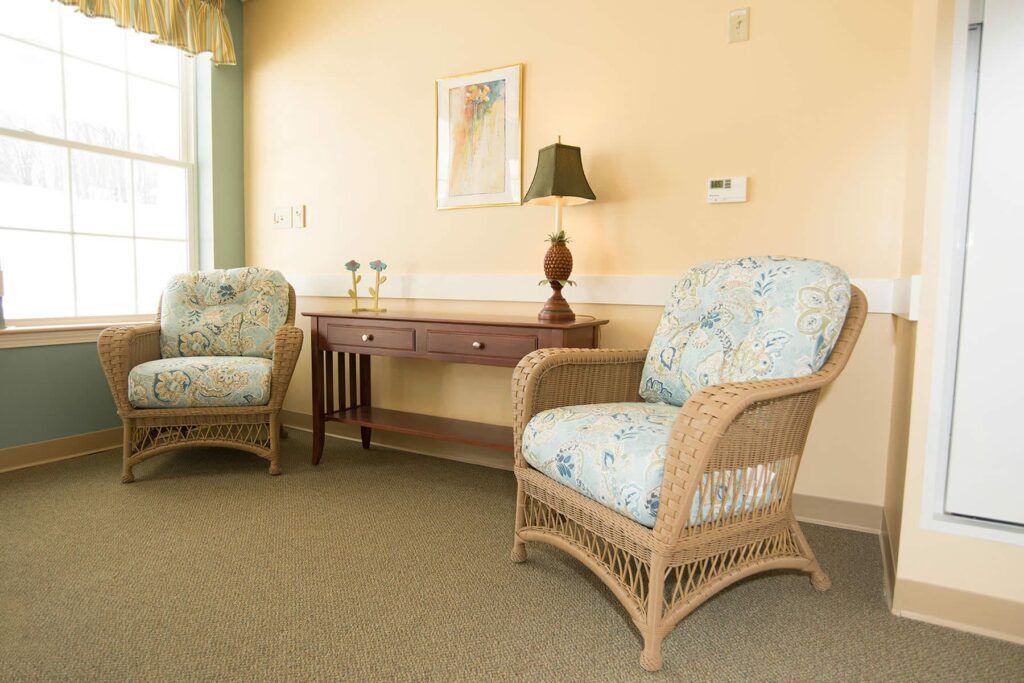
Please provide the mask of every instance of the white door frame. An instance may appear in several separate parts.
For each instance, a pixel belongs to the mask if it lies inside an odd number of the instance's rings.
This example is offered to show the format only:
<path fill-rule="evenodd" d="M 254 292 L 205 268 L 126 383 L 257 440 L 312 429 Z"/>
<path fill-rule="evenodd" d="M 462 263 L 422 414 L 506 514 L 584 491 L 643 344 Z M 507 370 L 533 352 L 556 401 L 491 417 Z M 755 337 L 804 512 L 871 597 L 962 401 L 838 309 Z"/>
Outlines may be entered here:
<path fill-rule="evenodd" d="M 979 9 L 984 4 L 978 0 L 956 0 L 950 62 L 950 78 L 942 194 L 943 200 L 938 250 L 939 254 L 936 288 L 935 324 L 932 333 L 933 350 L 925 454 L 924 483 L 921 501 L 921 524 L 923 528 L 950 534 L 1024 545 L 1024 529 L 1016 525 L 972 519 L 945 513 L 945 494 L 950 448 L 950 434 L 955 383 L 963 276 L 963 251 L 966 232 L 966 200 L 963 169 L 970 163 L 971 149 L 965 148 L 964 119 L 968 114 L 965 105 L 969 25 L 977 22 Z"/>

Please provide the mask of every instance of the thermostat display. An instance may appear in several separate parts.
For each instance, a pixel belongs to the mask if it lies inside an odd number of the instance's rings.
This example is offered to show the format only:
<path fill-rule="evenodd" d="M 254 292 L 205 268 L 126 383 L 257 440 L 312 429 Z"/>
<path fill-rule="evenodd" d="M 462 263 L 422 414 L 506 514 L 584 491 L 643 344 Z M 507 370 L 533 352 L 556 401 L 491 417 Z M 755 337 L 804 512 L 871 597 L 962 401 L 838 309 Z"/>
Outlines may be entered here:
<path fill-rule="evenodd" d="M 737 177 L 709 178 L 707 188 L 707 203 L 744 202 L 747 200 L 746 187 L 748 177 L 742 176 Z"/>

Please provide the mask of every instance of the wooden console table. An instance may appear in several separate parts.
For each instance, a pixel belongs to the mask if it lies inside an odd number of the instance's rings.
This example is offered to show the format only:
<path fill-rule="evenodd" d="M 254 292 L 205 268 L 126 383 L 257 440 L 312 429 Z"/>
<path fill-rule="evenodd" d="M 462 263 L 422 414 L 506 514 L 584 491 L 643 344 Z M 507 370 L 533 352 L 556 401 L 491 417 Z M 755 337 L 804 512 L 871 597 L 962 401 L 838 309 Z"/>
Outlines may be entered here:
<path fill-rule="evenodd" d="M 310 318 L 313 420 L 313 465 L 318 464 L 323 452 L 326 421 L 359 424 L 363 448 L 369 448 L 372 428 L 510 451 L 513 447 L 512 429 L 508 427 L 385 409 L 371 406 L 371 355 L 432 359 L 440 361 L 514 367 L 522 357 L 539 348 L 553 347 L 598 348 L 599 328 L 609 321 L 582 316 L 572 323 L 544 323 L 532 317 L 518 317 L 323 311 L 306 311 L 302 314 Z"/>

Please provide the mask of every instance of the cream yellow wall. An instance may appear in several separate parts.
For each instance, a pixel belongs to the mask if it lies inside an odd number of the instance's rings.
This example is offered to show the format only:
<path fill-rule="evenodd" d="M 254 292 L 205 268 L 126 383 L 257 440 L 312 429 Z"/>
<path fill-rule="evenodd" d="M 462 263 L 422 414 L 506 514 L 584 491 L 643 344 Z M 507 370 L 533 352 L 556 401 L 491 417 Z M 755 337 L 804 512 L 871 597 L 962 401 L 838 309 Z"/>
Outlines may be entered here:
<path fill-rule="evenodd" d="M 921 217 L 916 234 L 911 234 L 906 244 L 916 246 L 922 269 L 923 291 L 920 321 L 912 340 L 914 353 L 898 359 L 898 365 L 913 364 L 905 474 L 893 607 L 896 612 L 979 631 L 1024 642 L 1024 584 L 1019 580 L 1024 572 L 1024 545 L 971 537 L 930 528 L 924 520 L 939 510 L 936 493 L 926 489 L 926 461 L 937 456 L 928 452 L 936 344 L 936 319 L 940 304 L 940 239 L 948 217 L 946 175 L 951 172 L 948 142 L 952 45 L 955 22 L 964 20 L 966 13 L 954 0 L 915 0 L 914 41 L 915 62 L 914 77 L 930 84 L 923 92 L 925 114 L 917 123 L 928 131 L 926 153 L 911 160 L 910 171 L 926 178 L 917 208 L 907 207 Z"/>
<path fill-rule="evenodd" d="M 856 277 L 894 277 L 900 272 L 903 213 L 911 1 L 813 2 L 798 0 L 751 2 L 751 41 L 732 45 L 726 43 L 727 14 L 736 4 L 719 0 L 649 3 L 583 0 L 498 2 L 365 0 L 249 0 L 245 5 L 246 261 L 296 274 L 338 273 L 344 260 L 383 257 L 397 273 L 538 273 L 552 211 L 541 206 L 441 211 L 434 210 L 434 78 L 517 62 L 525 63 L 524 182 L 531 180 L 537 150 L 557 137 L 580 146 L 597 202 L 565 212 L 578 274 L 677 274 L 699 259 L 766 252 L 804 255 L 833 261 Z M 872 315 L 847 373 L 825 396 L 815 422 L 797 491 L 881 506 L 893 395 L 894 330 L 890 316 Z M 377 359 L 374 399 L 379 404 L 499 423 L 509 423 L 509 369 Z M 655 307 L 585 306 L 586 311 L 611 318 L 603 345 L 639 347 L 648 341 L 659 313 Z M 704 203 L 704 180 L 719 173 L 750 176 L 749 203 L 712 206 Z M 306 203 L 309 229 L 275 232 L 269 225 L 274 205 Z M 308 413 L 308 372 L 299 372 L 288 399 L 288 409 Z M 485 303 L 389 302 L 389 307 L 479 311 Z M 489 304 L 490 311 L 533 312 L 537 304 Z"/>

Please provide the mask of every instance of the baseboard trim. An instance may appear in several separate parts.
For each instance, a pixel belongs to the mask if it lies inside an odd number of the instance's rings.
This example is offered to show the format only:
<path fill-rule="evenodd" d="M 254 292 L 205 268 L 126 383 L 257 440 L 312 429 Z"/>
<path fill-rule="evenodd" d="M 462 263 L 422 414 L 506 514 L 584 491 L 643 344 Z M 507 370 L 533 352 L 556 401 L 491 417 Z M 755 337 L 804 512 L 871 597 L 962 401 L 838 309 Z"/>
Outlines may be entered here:
<path fill-rule="evenodd" d="M 895 560 L 885 512 L 883 507 L 882 514 L 881 528 L 879 537 L 883 572 L 883 588 L 888 607 L 892 612 L 894 601 L 895 579 L 896 575 Z"/>
<path fill-rule="evenodd" d="M 895 585 L 896 606 L 893 611 L 896 615 L 936 625 L 1024 645 L 1024 603 L 984 595 L 905 579 L 897 579 Z"/>
<path fill-rule="evenodd" d="M 122 443 L 123 431 L 121 427 L 114 428 L 0 449 L 0 472 L 5 472 L 81 456 L 120 447 Z"/>
<path fill-rule="evenodd" d="M 432 447 L 442 442 L 400 434 L 382 433 L 386 438 L 382 440 L 375 438 L 370 441 L 372 445 L 398 451 L 509 471 L 513 471 L 513 459 L 510 452 L 450 444 L 451 450 L 442 450 Z M 312 433 L 312 415 L 295 411 L 281 410 L 281 421 L 286 427 Z M 359 433 L 356 427 L 333 422 L 326 425 L 326 436 L 360 443 Z M 382 432 L 374 432 L 375 436 Z"/>
<path fill-rule="evenodd" d="M 875 534 L 880 534 L 882 527 L 882 506 L 865 503 L 794 493 L 793 500 L 794 511 L 797 517 L 801 521 Z"/>
<path fill-rule="evenodd" d="M 792 502 L 799 521 L 876 534 L 880 531 L 881 507 L 865 504 L 806 495 L 796 493 Z M 513 459 L 509 452 L 460 446 L 456 444 L 444 444 L 450 448 L 437 449 L 438 442 L 429 439 L 385 433 L 383 440 L 372 439 L 373 444 L 394 450 L 511 471 L 513 467 Z M 295 411 L 283 410 L 281 414 L 282 423 L 288 427 L 311 432 L 312 415 Z M 354 427 L 329 422 L 326 430 L 327 436 L 358 442 L 360 437 Z"/>

